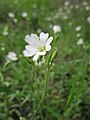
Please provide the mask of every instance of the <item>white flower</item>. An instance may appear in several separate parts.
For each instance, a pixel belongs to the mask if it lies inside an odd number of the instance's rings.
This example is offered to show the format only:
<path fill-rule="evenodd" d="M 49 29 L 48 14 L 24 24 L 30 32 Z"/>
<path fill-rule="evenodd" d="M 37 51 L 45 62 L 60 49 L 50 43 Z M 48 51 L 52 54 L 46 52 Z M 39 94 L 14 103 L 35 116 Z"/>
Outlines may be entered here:
<path fill-rule="evenodd" d="M 8 15 L 10 18 L 14 18 L 15 16 L 16 15 L 12 12 L 9 12 Z"/>
<path fill-rule="evenodd" d="M 81 26 L 77 26 L 75 29 L 76 31 L 80 31 L 81 30 Z"/>
<path fill-rule="evenodd" d="M 37 29 L 37 33 L 40 33 L 41 31 L 41 29 Z"/>
<path fill-rule="evenodd" d="M 61 32 L 61 26 L 57 25 L 54 25 L 53 28 L 54 33 Z"/>
<path fill-rule="evenodd" d="M 31 34 L 31 36 L 27 35 L 25 37 L 25 41 L 30 45 L 26 45 L 25 47 L 25 51 L 24 49 L 23 53 L 25 57 L 29 57 L 34 56 L 33 59 L 33 61 L 37 61 L 38 57 L 40 56 L 44 56 L 48 50 L 49 52 L 51 48 L 50 43 L 51 43 L 53 39 L 52 35 L 50 38 L 49 35 L 50 34 L 41 32 L 39 37 L 35 34 Z"/>
<path fill-rule="evenodd" d="M 8 34 L 8 26 L 5 26 L 2 34 L 5 36 L 9 35 Z"/>
<path fill-rule="evenodd" d="M 17 55 L 15 52 L 9 52 L 7 56 L 8 59 L 13 61 L 17 61 L 18 60 Z"/>
<path fill-rule="evenodd" d="M 90 10 L 90 6 L 86 6 L 86 11 L 89 11 Z"/>
<path fill-rule="evenodd" d="M 79 33 L 75 36 L 80 37 L 82 35 Z"/>
<path fill-rule="evenodd" d="M 76 6 L 75 4 L 75 8 L 78 9 L 79 7 L 78 3 Z"/>
<path fill-rule="evenodd" d="M 85 6 L 88 4 L 87 1 L 83 1 L 82 5 L 83 4 Z"/>
<path fill-rule="evenodd" d="M 4 31 L 3 34 L 5 36 L 9 35 L 8 34 L 8 31 Z"/>
<path fill-rule="evenodd" d="M 14 18 L 13 21 L 15 23 L 19 22 L 18 21 L 17 18 Z"/>
<path fill-rule="evenodd" d="M 52 21 L 52 18 L 51 17 L 47 17 L 46 20 L 48 21 Z"/>
<path fill-rule="evenodd" d="M 27 12 L 22 12 L 22 14 L 21 14 L 23 18 L 25 18 L 29 15 L 28 14 Z"/>
<path fill-rule="evenodd" d="M 64 5 L 67 6 L 69 5 L 69 1 L 65 1 Z"/>
<path fill-rule="evenodd" d="M 1 50 L 4 51 L 5 51 L 5 47 L 1 47 Z"/>
<path fill-rule="evenodd" d="M 68 19 L 68 17 L 69 16 L 65 15 L 64 14 L 63 19 L 67 20 L 65 19 Z"/>
<path fill-rule="evenodd" d="M 88 23 L 90 23 L 90 15 L 87 19 Z"/>
<path fill-rule="evenodd" d="M 83 45 L 84 41 L 83 38 L 81 38 L 77 41 L 77 45 Z"/>

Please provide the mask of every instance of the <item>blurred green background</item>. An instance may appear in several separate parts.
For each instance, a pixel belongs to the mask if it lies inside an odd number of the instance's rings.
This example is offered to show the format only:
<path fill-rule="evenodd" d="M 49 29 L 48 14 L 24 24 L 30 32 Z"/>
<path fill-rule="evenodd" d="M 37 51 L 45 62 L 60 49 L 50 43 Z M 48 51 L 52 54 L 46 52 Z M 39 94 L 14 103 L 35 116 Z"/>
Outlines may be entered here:
<path fill-rule="evenodd" d="M 63 120 L 60 117 L 64 111 L 67 100 L 71 95 L 70 103 L 67 110 L 65 112 L 65 120 L 90 120 L 90 32 L 90 1 L 80 0 L 72 1 L 74 0 L 15 0 L 0 0 L 0 120 L 32 120 L 32 115 L 35 108 L 33 108 L 33 104 L 35 101 L 33 95 L 35 92 L 36 87 L 32 80 L 33 78 L 33 74 L 32 67 L 23 56 L 22 52 L 26 44 L 24 40 L 25 35 L 33 33 L 38 34 L 38 36 L 41 31 L 46 32 L 55 37 L 55 41 L 53 42 L 52 47 L 58 47 L 58 54 L 56 59 L 54 62 L 54 68 L 52 66 L 50 79 L 47 96 L 42 107 L 42 115 L 39 111 L 35 119 L 36 120 Z M 17 54 L 19 60 L 16 62 L 12 62 L 12 64 L 8 65 L 4 71 L 3 67 L 6 62 L 6 56 L 9 51 L 15 51 Z M 42 65 L 39 73 L 37 78 L 41 80 L 41 92 L 42 94 L 43 83 L 43 79 L 45 76 L 45 72 Z M 59 25 L 61 28 L 61 32 L 54 34 L 53 27 L 55 25 Z M 78 26 L 81 30 L 76 30 Z M 70 95 L 70 91 L 72 91 Z"/>

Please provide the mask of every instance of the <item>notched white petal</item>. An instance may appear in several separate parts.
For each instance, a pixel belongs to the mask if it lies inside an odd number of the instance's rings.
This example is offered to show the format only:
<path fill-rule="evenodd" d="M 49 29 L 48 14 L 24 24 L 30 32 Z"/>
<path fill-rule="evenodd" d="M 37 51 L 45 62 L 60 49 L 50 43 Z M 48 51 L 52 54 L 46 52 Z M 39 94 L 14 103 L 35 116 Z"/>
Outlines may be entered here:
<path fill-rule="evenodd" d="M 39 37 L 35 34 L 32 33 L 31 35 L 31 39 L 38 41 L 39 41 Z"/>
<path fill-rule="evenodd" d="M 29 35 L 26 35 L 25 37 L 25 41 L 29 44 L 30 44 L 30 41 L 31 39 Z"/>
<path fill-rule="evenodd" d="M 46 44 L 50 44 L 52 42 L 53 38 L 52 36 L 50 37 L 49 38 L 46 42 Z"/>
<path fill-rule="evenodd" d="M 41 32 L 40 35 L 40 40 L 41 42 L 45 42 L 48 38 L 49 34 L 47 33 Z"/>

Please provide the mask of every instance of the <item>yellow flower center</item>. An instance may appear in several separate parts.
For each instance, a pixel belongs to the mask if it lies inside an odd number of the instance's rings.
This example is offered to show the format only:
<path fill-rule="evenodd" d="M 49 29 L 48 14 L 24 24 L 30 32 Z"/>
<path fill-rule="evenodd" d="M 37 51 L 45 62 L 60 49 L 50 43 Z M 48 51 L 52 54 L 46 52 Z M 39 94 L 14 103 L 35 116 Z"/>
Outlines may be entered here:
<path fill-rule="evenodd" d="M 45 51 L 46 49 L 47 48 L 43 45 L 44 46 L 39 46 L 39 50 L 41 51 Z"/>

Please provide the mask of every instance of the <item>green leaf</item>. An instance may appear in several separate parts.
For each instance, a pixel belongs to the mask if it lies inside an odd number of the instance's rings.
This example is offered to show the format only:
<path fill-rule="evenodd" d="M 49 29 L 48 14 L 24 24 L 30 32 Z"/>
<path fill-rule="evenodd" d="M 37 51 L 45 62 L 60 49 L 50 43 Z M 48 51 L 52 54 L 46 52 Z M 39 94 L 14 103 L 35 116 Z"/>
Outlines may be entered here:
<path fill-rule="evenodd" d="M 0 85 L 0 92 L 2 92 L 7 93 L 7 94 L 11 92 L 12 94 L 13 90 L 12 89 L 4 85 Z"/>

